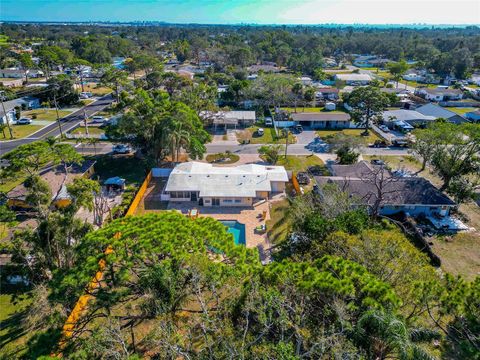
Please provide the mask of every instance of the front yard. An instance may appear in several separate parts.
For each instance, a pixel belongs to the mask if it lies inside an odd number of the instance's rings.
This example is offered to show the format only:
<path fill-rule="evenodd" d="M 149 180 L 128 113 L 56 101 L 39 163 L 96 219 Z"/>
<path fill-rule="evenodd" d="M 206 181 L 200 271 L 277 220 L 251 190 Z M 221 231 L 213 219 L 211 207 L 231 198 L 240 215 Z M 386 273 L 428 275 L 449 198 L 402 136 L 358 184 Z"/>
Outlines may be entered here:
<path fill-rule="evenodd" d="M 89 84 L 84 84 L 83 89 L 83 91 L 81 86 L 80 85 L 77 89 L 78 91 L 91 92 L 93 95 L 98 96 L 102 96 L 112 92 L 110 88 L 99 86 L 95 83 L 87 83 Z"/>
<path fill-rule="evenodd" d="M 339 133 L 342 133 L 349 136 L 358 137 L 362 138 L 365 144 L 372 144 L 377 140 L 382 140 L 380 137 L 371 130 L 369 130 L 369 135 L 367 136 L 360 135 L 364 132 L 364 129 L 334 129 L 330 130 L 319 130 L 318 129 L 317 134 L 320 138 L 325 139 L 326 137 L 335 135 Z"/>
<path fill-rule="evenodd" d="M 56 121 L 57 117 L 56 110 L 54 109 L 34 109 L 36 110 L 22 111 L 22 117 L 34 118 L 32 116 L 36 115 L 36 120 L 52 121 Z M 63 110 L 59 110 L 58 112 L 59 118 L 62 118 L 68 116 L 71 112 L 72 111 Z"/>
<path fill-rule="evenodd" d="M 281 133 L 277 136 L 273 127 L 267 127 L 263 128 L 265 133 L 261 136 L 258 135 L 258 131 L 259 127 L 258 126 L 254 126 L 248 128 L 243 131 L 249 131 L 251 138 L 250 143 L 255 144 L 285 144 L 285 138 Z M 295 143 L 296 139 L 294 135 L 290 133 L 289 136 L 289 144 Z M 243 138 L 241 134 L 238 134 L 237 137 L 239 141 Z"/>
<path fill-rule="evenodd" d="M 104 129 L 97 126 L 88 126 L 88 133 L 91 135 L 101 135 L 105 133 Z M 71 134 L 84 135 L 86 136 L 85 126 L 79 126 L 70 132 Z"/>
<path fill-rule="evenodd" d="M 311 166 L 324 166 L 323 160 L 314 155 L 298 155 L 300 156 L 292 155 L 287 155 L 287 158 L 281 156 L 276 165 L 280 166 L 284 166 L 286 170 L 295 171 L 293 172 L 305 171 Z"/>
<path fill-rule="evenodd" d="M 13 124 L 11 126 L 14 139 L 20 139 L 28 136 L 41 129 L 44 126 L 36 125 L 19 125 Z M 10 137 L 8 128 L 4 128 L 4 133 L 0 133 L 0 141 L 4 141 L 11 140 Z"/>

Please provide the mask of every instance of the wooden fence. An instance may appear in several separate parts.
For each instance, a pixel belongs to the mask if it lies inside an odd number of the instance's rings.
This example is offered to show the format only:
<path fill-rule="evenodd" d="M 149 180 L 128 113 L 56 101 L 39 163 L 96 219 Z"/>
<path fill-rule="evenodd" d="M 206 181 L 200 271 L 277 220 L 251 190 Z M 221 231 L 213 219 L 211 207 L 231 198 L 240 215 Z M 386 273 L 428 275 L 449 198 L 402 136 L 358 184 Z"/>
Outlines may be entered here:
<path fill-rule="evenodd" d="M 101 259 L 98 265 L 98 270 L 88 285 L 86 293 L 81 296 L 78 300 L 63 326 L 61 339 L 59 343 L 59 348 L 62 352 L 68 341 L 75 333 L 75 329 L 78 322 L 86 310 L 90 301 L 94 299 L 93 293 L 101 284 L 104 274 L 103 272 L 107 264 L 105 260 Z M 147 189 L 149 183 L 152 177 L 152 172 L 150 171 L 138 191 L 135 197 L 129 207 L 125 215 L 126 216 L 133 215 L 135 212 Z M 104 253 L 106 256 L 114 251 L 112 247 L 108 246 Z M 120 237 L 120 234 L 116 234 L 115 237 Z M 57 354 L 57 356 L 62 357 L 61 353 Z"/>

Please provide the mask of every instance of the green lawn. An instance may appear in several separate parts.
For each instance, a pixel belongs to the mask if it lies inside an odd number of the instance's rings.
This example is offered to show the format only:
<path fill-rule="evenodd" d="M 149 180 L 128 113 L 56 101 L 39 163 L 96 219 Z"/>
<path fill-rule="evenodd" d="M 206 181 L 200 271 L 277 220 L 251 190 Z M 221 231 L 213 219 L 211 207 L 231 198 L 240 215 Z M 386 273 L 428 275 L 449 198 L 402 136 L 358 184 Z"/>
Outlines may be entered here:
<path fill-rule="evenodd" d="M 477 108 L 469 107 L 449 107 L 445 109 L 455 112 L 460 115 L 463 115 L 468 112 L 472 112 L 477 110 Z"/>
<path fill-rule="evenodd" d="M 55 109 L 37 109 L 33 110 L 27 111 L 22 111 L 22 117 L 27 117 L 32 118 L 33 115 L 37 115 L 36 120 L 54 121 L 58 118 L 57 117 Z M 58 112 L 59 118 L 63 118 L 71 113 L 70 111 L 63 110 L 59 110 Z"/>
<path fill-rule="evenodd" d="M 6 358 L 20 358 L 20 354 L 25 350 L 25 345 L 33 333 L 27 331 L 22 325 L 22 320 L 25 316 L 25 312 L 32 300 L 29 293 L 20 290 L 8 289 L 6 287 L 2 287 L 2 294 L 0 294 L 0 323 L 2 324 L 0 328 L 0 342 L 1 354 Z"/>
<path fill-rule="evenodd" d="M 337 130 L 319 130 L 317 131 L 317 135 L 321 138 L 323 138 L 334 135 L 341 132 L 342 133 L 346 135 L 358 137 L 360 137 L 364 140 L 365 144 L 371 144 L 375 142 L 376 140 L 380 140 L 382 139 L 371 130 L 369 131 L 369 135 L 367 136 L 362 136 L 361 134 L 365 130 L 361 129 L 339 129 Z"/>
<path fill-rule="evenodd" d="M 8 43 L 9 37 L 7 35 L 1 34 L 0 35 L 0 44 L 6 44 Z"/>
<path fill-rule="evenodd" d="M 14 139 L 18 139 L 23 138 L 30 135 L 35 132 L 41 129 L 44 126 L 36 125 L 18 125 L 15 124 L 11 125 L 14 138 Z M 2 141 L 11 140 L 9 134 L 8 128 L 5 128 L 5 133 L 6 137 L 5 138 L 1 132 L 0 134 L 0 141 Z"/>
<path fill-rule="evenodd" d="M 88 133 L 92 135 L 101 135 L 105 133 L 104 129 L 99 127 L 89 126 L 88 129 Z M 86 127 L 80 126 L 70 132 L 72 134 L 77 134 L 86 135 L 85 128 Z"/>
<path fill-rule="evenodd" d="M 276 137 L 275 133 L 275 129 L 273 127 L 269 128 L 264 127 L 264 135 L 258 137 L 257 131 L 260 127 L 255 126 L 248 128 L 245 131 L 249 131 L 251 135 L 250 143 L 255 144 L 285 144 L 285 137 Z M 289 134 L 289 144 L 295 143 L 296 139 L 293 134 Z"/>
<path fill-rule="evenodd" d="M 296 172 L 302 171 L 306 171 L 308 167 L 318 165 L 323 166 L 324 164 L 322 160 L 316 156 L 309 155 L 305 156 L 306 155 L 299 156 L 291 155 L 287 155 L 286 159 L 282 155 L 276 165 L 284 166 L 286 170 L 290 170 Z"/>
<path fill-rule="evenodd" d="M 399 87 L 400 89 L 402 84 L 405 85 L 405 84 L 409 86 L 417 88 L 418 87 L 436 88 L 439 85 L 435 84 L 429 84 L 419 83 L 415 81 L 409 81 L 402 79 L 403 80 L 399 81 Z"/>
<path fill-rule="evenodd" d="M 100 155 L 102 156 L 90 157 L 90 159 L 97 161 L 95 165 L 95 173 L 93 177 L 95 180 L 98 176 L 101 182 L 111 177 L 118 176 L 126 179 L 127 185 L 135 185 L 139 186 L 145 178 L 147 173 L 143 162 L 132 155 L 117 155 L 113 156 L 109 155 Z"/>
<path fill-rule="evenodd" d="M 4 192 L 6 193 L 8 192 L 18 185 L 22 183 L 25 179 L 26 178 L 16 178 L 11 180 L 5 181 L 1 180 L 0 183 L 0 192 Z"/>
<path fill-rule="evenodd" d="M 94 83 L 84 84 L 83 91 L 86 92 L 90 92 L 94 95 L 99 96 L 105 95 L 112 92 L 113 91 L 109 88 L 100 86 Z M 82 88 L 80 87 L 76 90 L 81 91 L 82 91 Z"/>

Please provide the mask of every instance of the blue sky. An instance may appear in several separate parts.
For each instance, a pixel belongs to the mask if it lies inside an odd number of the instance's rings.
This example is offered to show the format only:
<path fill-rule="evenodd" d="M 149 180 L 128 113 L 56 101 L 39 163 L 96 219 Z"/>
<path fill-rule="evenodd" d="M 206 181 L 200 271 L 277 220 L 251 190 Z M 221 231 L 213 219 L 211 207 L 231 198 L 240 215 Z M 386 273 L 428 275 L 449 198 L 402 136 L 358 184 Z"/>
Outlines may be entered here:
<path fill-rule="evenodd" d="M 222 0 L 73 0 L 0 0 L 0 20 L 33 21 L 159 21 L 185 23 L 202 23 L 215 24 L 238 23 L 279 24 L 313 24 L 332 23 L 353 24 L 358 23 L 381 24 L 407 24 L 416 23 L 439 24 L 480 24 L 480 0 L 474 0 Z"/>

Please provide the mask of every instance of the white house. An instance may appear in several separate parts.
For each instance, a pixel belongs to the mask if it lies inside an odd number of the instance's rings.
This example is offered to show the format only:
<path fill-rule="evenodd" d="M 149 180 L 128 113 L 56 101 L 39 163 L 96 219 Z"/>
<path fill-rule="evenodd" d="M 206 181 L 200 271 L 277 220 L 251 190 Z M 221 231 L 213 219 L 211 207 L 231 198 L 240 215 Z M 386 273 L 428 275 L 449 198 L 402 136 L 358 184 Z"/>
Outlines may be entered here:
<path fill-rule="evenodd" d="M 353 73 L 349 74 L 341 74 L 341 73 L 335 75 L 335 79 L 338 80 L 343 81 L 348 85 L 367 85 L 372 81 L 372 77 L 368 74 L 357 74 Z"/>
<path fill-rule="evenodd" d="M 421 88 L 416 90 L 416 94 L 423 97 L 427 100 L 432 101 L 436 101 L 459 100 L 463 98 L 463 91 L 459 89 L 441 88 Z"/>
<path fill-rule="evenodd" d="M 211 119 L 214 126 L 225 126 L 225 128 L 229 125 L 236 127 L 239 126 L 248 126 L 254 124 L 256 120 L 256 111 L 222 111 L 216 112 L 206 111 L 202 111 L 200 114 L 201 117 L 205 119 Z"/>
<path fill-rule="evenodd" d="M 0 77 L 3 78 L 11 78 L 20 79 L 25 77 L 25 73 L 24 70 L 16 68 L 10 68 L 6 69 L 0 69 Z"/>
<path fill-rule="evenodd" d="M 232 167 L 217 167 L 207 163 L 195 162 L 179 163 L 170 174 L 164 191 L 171 202 L 179 202 L 192 201 L 201 206 L 252 206 L 256 201 L 269 198 L 272 194 L 284 192 L 288 177 L 286 170 L 281 166 L 267 166 L 255 164 L 249 164 Z"/>
<path fill-rule="evenodd" d="M 15 113 L 15 107 L 19 106 L 20 107 L 25 110 L 35 109 L 40 107 L 40 102 L 38 98 L 30 97 L 23 97 L 20 98 L 4 102 L 3 107 L 0 107 L 0 123 L 5 123 L 7 122 L 11 123 L 16 120 Z M 6 108 L 4 113 L 3 108 Z"/>

